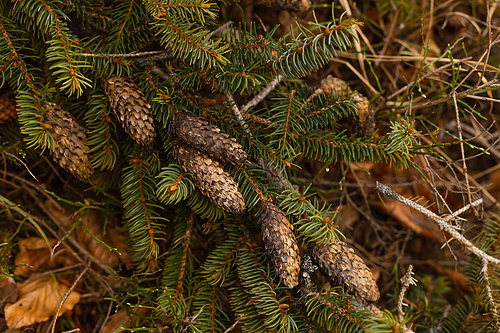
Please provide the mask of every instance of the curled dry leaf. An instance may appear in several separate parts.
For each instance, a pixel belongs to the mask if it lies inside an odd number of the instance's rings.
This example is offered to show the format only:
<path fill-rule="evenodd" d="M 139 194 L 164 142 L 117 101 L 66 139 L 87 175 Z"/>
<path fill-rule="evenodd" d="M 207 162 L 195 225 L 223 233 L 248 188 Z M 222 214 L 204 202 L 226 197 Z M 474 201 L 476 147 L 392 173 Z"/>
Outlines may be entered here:
<path fill-rule="evenodd" d="M 131 262 L 126 244 L 126 240 L 121 228 L 117 226 L 107 226 L 105 236 L 103 226 L 105 222 L 105 217 L 103 213 L 97 210 L 93 209 L 88 210 L 88 213 L 82 212 L 76 215 L 70 215 L 63 211 L 59 210 L 57 206 L 52 201 L 46 201 L 46 205 L 56 220 L 54 222 L 67 230 L 76 222 L 83 218 L 83 224 L 89 231 L 94 236 L 109 246 L 117 249 L 122 254 L 121 258 L 116 252 L 110 250 L 105 246 L 97 241 L 80 225 L 75 230 L 77 241 L 94 256 L 97 260 L 106 265 L 115 266 L 121 261 L 127 263 Z"/>
<path fill-rule="evenodd" d="M 30 274 L 39 270 L 39 268 L 48 263 L 49 267 L 54 268 L 55 264 L 53 260 L 50 256 L 51 255 L 49 247 L 44 239 L 36 237 L 30 237 L 20 241 L 19 246 L 20 252 L 16 255 L 15 264 L 20 266 L 15 268 L 14 273 L 15 275 Z M 57 239 L 48 239 L 52 247 L 57 243 Z"/>
<path fill-rule="evenodd" d="M 63 297 L 70 287 L 58 281 L 56 286 L 56 282 L 52 276 L 38 276 L 29 280 L 19 287 L 19 298 L 16 303 L 6 305 L 4 311 L 7 324 L 10 329 L 18 328 L 28 326 L 36 323 L 45 321 L 55 314 Z M 80 294 L 74 290 L 68 297 L 60 310 L 59 315 L 71 310 L 80 299 Z"/>

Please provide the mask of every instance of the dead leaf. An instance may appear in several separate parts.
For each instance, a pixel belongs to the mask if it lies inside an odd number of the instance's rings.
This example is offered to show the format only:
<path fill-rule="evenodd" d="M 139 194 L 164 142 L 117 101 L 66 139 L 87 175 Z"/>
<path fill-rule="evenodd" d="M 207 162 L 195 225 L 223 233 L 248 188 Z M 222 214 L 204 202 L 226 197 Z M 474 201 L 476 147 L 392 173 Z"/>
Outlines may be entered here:
<path fill-rule="evenodd" d="M 102 333 L 113 333 L 117 331 L 121 328 L 127 328 L 131 327 L 131 321 L 135 323 L 137 320 L 138 316 L 144 317 L 149 315 L 151 312 L 151 310 L 146 308 L 139 308 L 134 314 L 132 313 L 129 318 L 125 309 L 120 310 L 120 311 L 110 318 L 110 319 L 104 328 L 103 327 Z"/>
<path fill-rule="evenodd" d="M 467 280 L 466 276 L 461 272 L 439 265 L 438 263 L 431 259 L 427 259 L 427 262 L 436 273 L 443 276 L 447 276 L 453 282 L 465 293 L 469 295 L 473 293 L 472 292 L 470 285 Z"/>
<path fill-rule="evenodd" d="M 7 304 L 4 309 L 5 316 L 8 327 L 11 329 L 23 327 L 48 320 L 52 316 L 54 316 L 64 295 L 70 288 L 70 287 L 60 282 L 56 283 L 52 276 L 38 276 L 27 281 L 19 287 L 19 300 L 13 304 Z M 74 290 L 67 298 L 60 311 L 59 316 L 71 310 L 80 299 L 80 294 Z"/>
<path fill-rule="evenodd" d="M 5 278 L 0 278 L 0 301 L 3 302 L 14 302 L 16 301 L 18 297 L 18 293 L 17 286 L 15 280 L 11 277 L 3 277 Z"/>
<path fill-rule="evenodd" d="M 385 212 L 391 216 L 403 226 L 411 230 L 417 234 L 441 244 L 446 240 L 444 238 L 437 227 L 423 214 L 410 208 L 404 204 L 389 198 L 384 198 L 385 203 L 378 203 L 378 206 L 382 208 Z"/>
<path fill-rule="evenodd" d="M 76 222 L 83 218 L 83 225 L 88 229 L 91 234 L 112 248 L 117 248 L 122 255 L 120 256 L 115 251 L 111 251 L 104 245 L 95 240 L 88 232 L 83 229 L 82 225 L 77 226 L 74 232 L 78 243 L 91 253 L 97 260 L 106 265 L 113 267 L 117 265 L 121 261 L 128 264 L 131 261 L 126 244 L 126 240 L 121 228 L 117 226 L 108 226 L 105 236 L 103 227 L 105 220 L 104 214 L 100 211 L 95 209 L 91 209 L 86 212 L 82 212 L 76 215 L 71 214 L 67 214 L 58 209 L 55 204 L 50 201 L 46 201 L 46 205 L 56 219 L 55 223 L 67 229 L 68 229 Z"/>
<path fill-rule="evenodd" d="M 41 238 L 37 237 L 30 237 L 20 241 L 19 246 L 20 252 L 16 255 L 15 262 L 16 265 L 22 265 L 15 268 L 14 273 L 16 275 L 26 274 L 30 274 L 38 271 L 38 269 L 50 261 L 50 250 L 45 240 Z M 52 247 L 57 243 L 57 239 L 49 239 L 49 243 L 50 243 Z"/>

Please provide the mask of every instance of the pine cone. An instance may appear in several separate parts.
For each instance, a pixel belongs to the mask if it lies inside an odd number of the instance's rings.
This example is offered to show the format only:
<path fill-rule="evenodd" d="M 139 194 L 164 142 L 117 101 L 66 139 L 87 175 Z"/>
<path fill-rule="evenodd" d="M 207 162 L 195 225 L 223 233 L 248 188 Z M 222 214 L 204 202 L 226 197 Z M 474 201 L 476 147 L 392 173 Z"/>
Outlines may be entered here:
<path fill-rule="evenodd" d="M 268 7 L 272 7 L 278 9 L 287 10 L 295 12 L 303 12 L 309 10 L 311 6 L 311 0 L 257 0 L 257 3 L 262 4 Z"/>
<path fill-rule="evenodd" d="M 281 210 L 267 199 L 262 199 L 260 211 L 258 214 L 258 220 L 260 225 L 264 243 L 274 267 L 280 277 L 288 288 L 292 288 L 298 285 L 300 266 L 300 255 L 299 250 L 295 236 L 293 232 L 293 227 Z"/>
<path fill-rule="evenodd" d="M 319 89 L 321 89 L 327 96 L 331 96 L 332 91 L 337 95 L 343 95 L 347 93 L 351 93 L 351 91 L 346 82 L 338 78 L 331 76 L 333 75 L 329 75 L 321 81 Z"/>
<path fill-rule="evenodd" d="M 153 120 L 150 109 L 151 107 L 145 98 L 142 92 L 135 83 L 123 76 L 121 77 L 113 76 L 104 81 L 104 89 L 110 101 L 113 110 L 115 114 L 119 119 L 126 132 L 138 143 L 142 145 L 147 145 L 152 142 L 156 135 L 153 123 Z"/>
<path fill-rule="evenodd" d="M 360 93 L 356 93 L 351 98 L 356 101 L 356 107 L 358 111 L 357 115 L 348 118 L 348 123 L 350 124 L 352 133 L 358 136 L 372 136 L 375 130 L 375 114 L 373 109 L 367 98 Z M 329 96 L 333 91 L 336 95 L 340 95 L 351 92 L 346 82 L 330 75 L 321 81 L 319 89 Z"/>
<path fill-rule="evenodd" d="M 338 242 L 325 245 L 321 245 L 314 243 L 309 243 L 308 248 L 309 252 L 322 273 L 329 278 L 330 282 L 334 285 L 341 285 L 350 292 L 354 292 L 361 297 L 369 301 L 375 301 L 379 299 L 380 295 L 378 287 L 369 268 L 365 264 L 361 258 L 350 248 L 343 242 Z"/>
<path fill-rule="evenodd" d="M 375 128 L 375 113 L 368 99 L 364 96 L 358 93 L 354 95 L 353 94 L 352 99 L 357 100 L 356 105 L 358 112 L 358 114 L 352 118 L 351 122 L 352 124 L 352 133 L 357 133 L 357 136 L 365 136 L 365 137 L 373 135 Z"/>
<path fill-rule="evenodd" d="M 190 114 L 180 112 L 176 114 L 173 126 L 176 135 L 191 146 L 217 159 L 235 164 L 241 164 L 247 160 L 248 154 L 244 151 L 242 147 L 236 140 L 220 130 L 220 129 L 197 116 Z"/>
<path fill-rule="evenodd" d="M 8 98 L 0 97 L 0 125 L 8 123 L 17 118 L 17 111 L 14 98 Z"/>
<path fill-rule="evenodd" d="M 174 145 L 174 155 L 183 170 L 192 174 L 194 178 L 194 182 L 197 188 L 212 201 L 215 205 L 228 212 L 240 215 L 245 211 L 245 204 L 242 196 L 234 179 L 226 172 L 222 168 L 219 162 L 215 160 L 184 143 L 177 141 Z"/>
<path fill-rule="evenodd" d="M 85 134 L 85 128 L 78 124 L 68 111 L 64 110 L 59 105 L 52 103 L 48 103 L 48 108 L 44 115 L 47 125 L 49 125 L 48 130 L 54 140 L 53 160 L 59 163 L 61 167 L 70 172 L 78 179 L 82 181 L 90 182 L 93 171 L 88 154 L 89 149 L 87 145 L 87 138 Z"/>

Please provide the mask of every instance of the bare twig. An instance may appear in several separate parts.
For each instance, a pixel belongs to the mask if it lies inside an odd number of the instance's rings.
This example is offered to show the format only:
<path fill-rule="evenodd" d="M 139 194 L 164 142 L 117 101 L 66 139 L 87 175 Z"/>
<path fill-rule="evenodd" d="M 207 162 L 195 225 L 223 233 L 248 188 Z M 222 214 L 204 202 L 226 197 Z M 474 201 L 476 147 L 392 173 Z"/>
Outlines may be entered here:
<path fill-rule="evenodd" d="M 60 303 L 54 318 L 52 326 L 51 333 L 54 333 L 57 320 L 58 317 L 61 309 L 64 303 L 67 299 L 68 297 L 74 289 L 79 281 L 87 271 L 89 269 L 91 262 L 89 262 L 85 268 L 80 274 L 75 281 L 71 287 L 66 293 L 63 297 Z"/>
<path fill-rule="evenodd" d="M 459 138 L 460 144 L 461 153 L 463 162 L 463 167 L 465 180 L 467 191 L 469 202 L 470 203 L 472 203 L 472 199 L 470 189 L 470 188 L 467 165 L 465 157 L 465 154 L 463 140 L 461 124 L 460 119 L 460 115 L 457 102 L 455 90 L 452 94 L 454 105 L 456 117 L 457 124 L 457 130 Z M 475 216 L 479 218 L 479 214 L 475 208 L 474 207 L 474 212 Z"/>
<path fill-rule="evenodd" d="M 279 83 L 283 78 L 283 76 L 279 75 L 272 81 L 262 90 L 249 102 L 245 105 L 241 107 L 241 113 L 246 113 L 252 107 L 256 105 L 266 97 Z"/>
<path fill-rule="evenodd" d="M 243 317 L 244 317 L 244 314 L 241 314 L 238 318 L 224 333 L 228 333 L 232 331 Z"/>
<path fill-rule="evenodd" d="M 420 205 L 402 196 L 383 184 L 377 182 L 376 188 L 380 193 L 399 201 L 408 206 L 424 214 L 435 221 L 441 229 L 447 232 L 455 239 L 461 243 L 471 252 L 475 254 L 475 255 L 496 265 L 500 265 L 500 260 L 489 255 L 475 246 L 458 231 L 460 229 L 456 226 L 451 225 L 447 223 L 472 207 L 476 207 L 482 203 L 482 199 L 479 199 L 444 218 L 439 216 Z"/>

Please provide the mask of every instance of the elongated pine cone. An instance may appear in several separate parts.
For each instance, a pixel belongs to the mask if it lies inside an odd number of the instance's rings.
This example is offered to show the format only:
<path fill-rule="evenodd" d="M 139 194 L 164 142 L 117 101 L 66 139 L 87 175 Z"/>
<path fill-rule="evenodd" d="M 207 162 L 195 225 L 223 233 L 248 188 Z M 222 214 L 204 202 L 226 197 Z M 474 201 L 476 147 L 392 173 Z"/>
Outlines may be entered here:
<path fill-rule="evenodd" d="M 14 98 L 8 98 L 0 97 L 0 125 L 8 123 L 17 118 L 17 112 Z"/>
<path fill-rule="evenodd" d="M 347 291 L 356 293 L 360 297 L 369 301 L 375 301 L 379 299 L 380 293 L 377 285 L 370 270 L 356 253 L 343 242 L 339 242 L 323 245 L 317 244 L 313 242 L 308 245 L 308 250 L 313 260 L 318 266 L 322 274 L 328 277 L 328 278 L 333 285 L 340 285 L 347 289 Z"/>
<path fill-rule="evenodd" d="M 372 136 L 375 130 L 375 113 L 368 99 L 360 93 L 357 93 L 352 96 L 352 100 L 356 100 L 356 107 L 358 111 L 357 115 L 353 117 L 351 121 L 352 125 L 352 132 L 357 134 L 359 136 Z"/>
<path fill-rule="evenodd" d="M 311 0 L 257 0 L 257 3 L 262 4 L 268 7 L 272 7 L 278 9 L 282 9 L 291 11 L 296 12 L 303 12 L 309 10 L 311 6 Z"/>
<path fill-rule="evenodd" d="M 177 112 L 173 126 L 175 134 L 186 143 L 199 150 L 217 159 L 235 164 L 241 164 L 247 160 L 248 154 L 244 151 L 242 146 L 233 138 L 228 135 L 215 126 L 195 115 L 179 112 Z"/>
<path fill-rule="evenodd" d="M 127 133 L 131 137 L 138 143 L 142 145 L 147 145 L 154 140 L 156 134 L 150 109 L 151 107 L 145 98 L 144 95 L 137 85 L 126 77 L 110 76 L 104 83 L 104 88 L 110 102 L 112 108 Z"/>
<path fill-rule="evenodd" d="M 88 154 L 89 148 L 87 145 L 87 138 L 85 134 L 85 128 L 78 124 L 68 111 L 64 110 L 59 105 L 52 103 L 48 103 L 48 108 L 44 115 L 46 124 L 49 125 L 48 130 L 54 140 L 53 160 L 59 163 L 61 167 L 70 172 L 78 179 L 82 181 L 90 182 L 93 171 Z"/>
<path fill-rule="evenodd" d="M 260 210 L 258 214 L 258 220 L 260 225 L 265 247 L 269 254 L 272 263 L 279 276 L 288 288 L 292 288 L 298 285 L 299 274 L 300 270 L 300 254 L 296 239 L 294 234 L 292 225 L 281 210 L 267 199 L 262 199 Z"/>
<path fill-rule="evenodd" d="M 226 172 L 222 168 L 219 162 L 215 160 L 184 143 L 178 140 L 174 145 L 174 155 L 183 170 L 192 174 L 194 178 L 195 186 L 217 206 L 226 211 L 238 215 L 243 214 L 246 209 L 243 197 L 235 180 Z"/>

